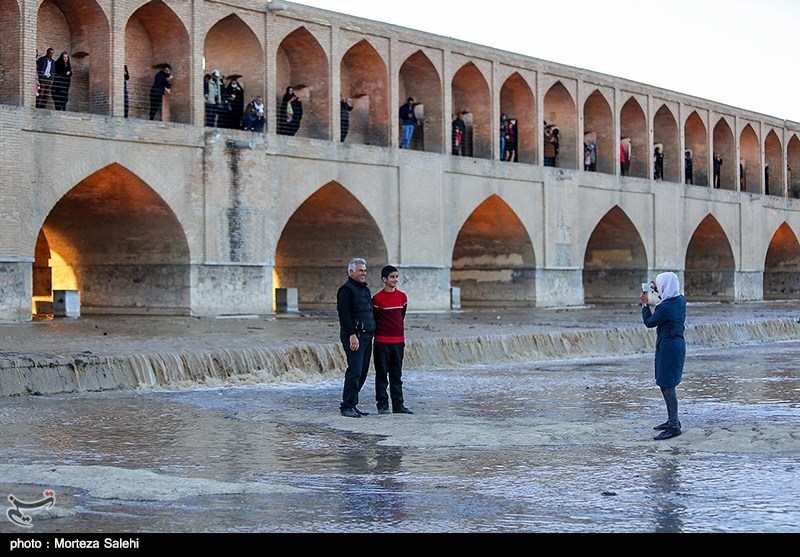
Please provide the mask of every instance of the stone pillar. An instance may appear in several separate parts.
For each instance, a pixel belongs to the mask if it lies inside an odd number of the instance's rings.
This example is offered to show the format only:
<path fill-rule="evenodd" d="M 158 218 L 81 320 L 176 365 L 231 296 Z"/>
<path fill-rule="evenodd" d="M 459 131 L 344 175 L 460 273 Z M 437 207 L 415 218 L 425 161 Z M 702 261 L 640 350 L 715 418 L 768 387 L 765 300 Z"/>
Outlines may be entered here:
<path fill-rule="evenodd" d="M 539 268 L 536 273 L 536 307 L 561 307 L 580 306 L 584 305 L 582 268 Z"/>
<path fill-rule="evenodd" d="M 398 263 L 399 277 L 398 288 L 406 292 L 409 299 L 409 311 L 445 311 L 451 308 L 451 292 L 449 268 L 419 265 L 406 266 Z M 371 287 L 373 293 L 378 291 L 379 287 Z"/>
<path fill-rule="evenodd" d="M 32 260 L 28 259 L 13 260 L 9 259 L 0 259 L 0 322 L 18 322 L 31 321 L 32 317 Z"/>
<path fill-rule="evenodd" d="M 191 270 L 192 280 L 191 314 L 201 316 L 261 314 L 273 314 L 272 266 L 257 264 L 224 263 L 220 264 L 211 264 L 193 265 Z"/>
<path fill-rule="evenodd" d="M 734 272 L 735 296 L 736 301 L 758 301 L 763 300 L 764 278 L 763 272 L 756 270 L 742 270 Z"/>

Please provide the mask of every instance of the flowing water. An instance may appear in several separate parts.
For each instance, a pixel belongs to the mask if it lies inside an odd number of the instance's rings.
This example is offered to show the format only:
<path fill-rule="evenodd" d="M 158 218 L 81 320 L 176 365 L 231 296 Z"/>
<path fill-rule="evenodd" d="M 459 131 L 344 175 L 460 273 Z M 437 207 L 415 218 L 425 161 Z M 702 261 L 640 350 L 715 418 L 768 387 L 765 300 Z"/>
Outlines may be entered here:
<path fill-rule="evenodd" d="M 451 368 L 406 367 L 405 398 L 415 415 L 370 415 L 357 420 L 338 416 L 341 378 L 324 378 L 310 382 L 170 390 L 150 390 L 4 398 L 0 409 L 5 431 L 0 442 L 0 490 L 23 501 L 39 501 L 47 488 L 56 492 L 53 507 L 29 511 L 32 527 L 23 529 L 9 520 L 0 521 L 0 533 L 280 532 L 800 532 L 800 341 L 709 349 L 691 348 L 679 396 L 683 435 L 669 441 L 654 442 L 652 426 L 666 418 L 663 402 L 653 380 L 651 353 L 624 357 L 533 361 Z M 374 411 L 371 376 L 361 393 L 361 410 Z"/>

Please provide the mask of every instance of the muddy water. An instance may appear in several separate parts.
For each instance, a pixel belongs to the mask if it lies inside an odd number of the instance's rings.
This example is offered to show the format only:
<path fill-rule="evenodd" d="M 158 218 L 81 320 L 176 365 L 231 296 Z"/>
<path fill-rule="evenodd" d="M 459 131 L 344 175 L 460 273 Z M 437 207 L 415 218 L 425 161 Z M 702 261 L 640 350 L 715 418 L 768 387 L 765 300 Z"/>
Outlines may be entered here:
<path fill-rule="evenodd" d="M 666 417 L 652 374 L 652 355 L 526 362 L 444 369 L 406 369 L 406 402 L 417 414 L 344 418 L 338 415 L 341 380 L 324 378 L 312 383 L 5 398 L 0 404 L 3 433 L 0 443 L 0 492 L 28 501 L 40 499 L 45 488 L 56 491 L 56 503 L 51 509 L 31 511 L 32 527 L 24 530 L 2 517 L 0 533 L 227 532 L 800 532 L 800 341 L 691 351 L 679 397 L 683 435 L 670 441 L 654 442 L 652 427 Z M 371 377 L 361 394 L 361 410 L 373 411 Z"/>

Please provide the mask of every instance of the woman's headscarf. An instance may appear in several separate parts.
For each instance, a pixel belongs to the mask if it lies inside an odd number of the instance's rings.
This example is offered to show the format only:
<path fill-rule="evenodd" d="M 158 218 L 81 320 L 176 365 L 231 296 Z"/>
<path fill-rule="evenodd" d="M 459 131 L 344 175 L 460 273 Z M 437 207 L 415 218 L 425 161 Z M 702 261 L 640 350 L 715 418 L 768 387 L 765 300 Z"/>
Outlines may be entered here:
<path fill-rule="evenodd" d="M 676 297 L 681 295 L 679 281 L 677 275 L 672 272 L 665 272 L 657 275 L 655 281 L 658 292 L 662 301 L 667 299 Z"/>

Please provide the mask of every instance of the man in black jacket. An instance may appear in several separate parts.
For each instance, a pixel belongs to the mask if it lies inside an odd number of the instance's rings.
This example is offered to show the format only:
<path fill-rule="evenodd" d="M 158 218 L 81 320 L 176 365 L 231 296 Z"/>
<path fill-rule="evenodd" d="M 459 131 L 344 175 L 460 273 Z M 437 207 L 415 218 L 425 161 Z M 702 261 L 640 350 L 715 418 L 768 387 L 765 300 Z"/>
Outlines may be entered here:
<path fill-rule="evenodd" d="M 39 88 L 36 100 L 36 108 L 46 108 L 48 98 L 52 99 L 52 86 L 55 75 L 55 60 L 53 59 L 54 49 L 48 48 L 45 55 L 37 59 L 36 65 L 38 82 Z"/>
<path fill-rule="evenodd" d="M 415 112 L 415 99 L 412 97 L 408 97 L 406 104 L 402 105 L 399 110 L 399 118 L 403 135 L 399 147 L 402 149 L 409 149 L 415 128 L 419 124 Z"/>
<path fill-rule="evenodd" d="M 340 339 L 346 355 L 347 361 L 340 412 L 342 416 L 357 418 L 368 414 L 357 409 L 358 395 L 367 378 L 372 354 L 372 343 L 375 330 L 375 322 L 373 313 L 372 296 L 366 281 L 367 271 L 366 261 L 361 258 L 354 258 L 348 265 L 348 279 L 337 291 L 337 309 L 340 326 Z"/>

